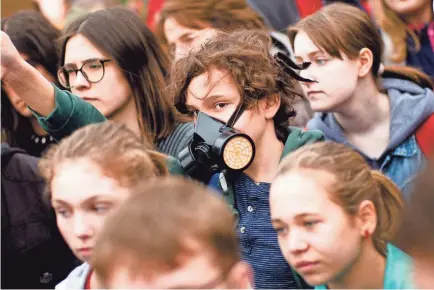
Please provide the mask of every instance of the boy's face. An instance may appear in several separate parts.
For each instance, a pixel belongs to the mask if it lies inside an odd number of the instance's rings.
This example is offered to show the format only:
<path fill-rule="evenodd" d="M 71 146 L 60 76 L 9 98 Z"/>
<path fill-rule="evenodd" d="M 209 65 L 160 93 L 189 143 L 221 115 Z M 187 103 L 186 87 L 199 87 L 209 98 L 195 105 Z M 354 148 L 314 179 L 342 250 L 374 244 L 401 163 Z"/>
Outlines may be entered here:
<path fill-rule="evenodd" d="M 241 96 L 239 91 L 230 74 L 217 69 L 213 69 L 208 72 L 193 78 L 187 90 L 186 99 L 186 106 L 189 112 L 199 111 L 221 121 L 226 123 L 238 107 L 241 101 Z M 272 124 L 275 112 L 279 108 L 277 107 L 273 114 L 267 106 L 267 100 L 259 100 L 256 107 L 246 110 L 234 125 L 235 129 L 250 136 L 258 149 L 261 143 L 261 138 L 266 130 L 274 130 L 274 126 L 270 126 L 270 120 Z"/>

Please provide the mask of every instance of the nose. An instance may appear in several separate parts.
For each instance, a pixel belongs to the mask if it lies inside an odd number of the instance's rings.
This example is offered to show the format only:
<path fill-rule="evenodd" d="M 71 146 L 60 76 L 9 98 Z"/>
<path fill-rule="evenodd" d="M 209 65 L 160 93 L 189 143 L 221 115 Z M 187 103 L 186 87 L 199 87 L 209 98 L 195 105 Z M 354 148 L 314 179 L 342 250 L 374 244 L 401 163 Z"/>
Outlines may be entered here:
<path fill-rule="evenodd" d="M 95 231 L 94 228 L 87 218 L 82 214 L 75 214 L 74 216 L 73 227 L 74 235 L 80 239 L 82 240 L 86 240 L 90 238 L 94 235 Z"/>
<path fill-rule="evenodd" d="M 295 254 L 305 251 L 308 247 L 308 244 L 303 235 L 302 233 L 295 230 L 293 230 L 289 236 L 287 242 L 287 246 L 290 253 Z"/>
<path fill-rule="evenodd" d="M 314 81 L 316 81 L 316 78 L 314 74 L 313 68 L 311 66 L 303 70 L 300 70 L 299 75 L 304 78 Z M 302 82 L 303 86 L 308 87 L 312 85 L 312 83 L 308 82 Z"/>
<path fill-rule="evenodd" d="M 74 83 L 74 88 L 77 90 L 81 90 L 90 88 L 91 85 L 89 81 L 84 77 L 83 73 L 79 71 L 76 76 Z"/>

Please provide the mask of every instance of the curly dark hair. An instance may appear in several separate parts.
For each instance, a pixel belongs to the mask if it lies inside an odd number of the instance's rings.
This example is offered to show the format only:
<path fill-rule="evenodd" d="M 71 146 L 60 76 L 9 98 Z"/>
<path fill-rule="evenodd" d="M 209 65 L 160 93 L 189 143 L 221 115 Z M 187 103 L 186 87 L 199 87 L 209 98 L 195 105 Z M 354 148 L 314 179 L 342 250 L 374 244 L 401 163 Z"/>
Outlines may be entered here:
<path fill-rule="evenodd" d="M 291 120 L 296 114 L 292 104 L 297 93 L 295 87 L 297 77 L 294 72 L 288 74 L 286 66 L 280 65 L 276 58 L 270 54 L 271 40 L 267 32 L 254 30 L 239 30 L 231 33 L 219 32 L 199 50 L 190 53 L 188 57 L 181 59 L 174 64 L 170 75 L 169 88 L 169 93 L 178 111 L 184 114 L 188 113 L 185 103 L 188 87 L 192 79 L 214 68 L 227 72 L 237 85 L 244 106 L 248 109 L 255 107 L 257 100 L 278 95 L 281 101 L 280 107 L 274 117 L 274 121 L 277 137 L 284 142 L 287 136 L 287 129 Z"/>

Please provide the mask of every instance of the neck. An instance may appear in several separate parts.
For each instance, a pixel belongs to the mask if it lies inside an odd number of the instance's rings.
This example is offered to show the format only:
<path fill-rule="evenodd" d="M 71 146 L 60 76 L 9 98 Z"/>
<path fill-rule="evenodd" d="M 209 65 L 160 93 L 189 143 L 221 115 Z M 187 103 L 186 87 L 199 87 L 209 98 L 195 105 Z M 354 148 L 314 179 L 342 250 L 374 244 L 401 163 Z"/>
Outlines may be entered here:
<path fill-rule="evenodd" d="M 138 120 L 138 113 L 136 108 L 135 103 L 134 97 L 131 97 L 127 104 L 125 104 L 123 108 L 119 109 L 118 111 L 107 117 L 110 121 L 113 121 L 119 123 L 125 124 L 127 128 L 136 134 L 137 136 L 142 137 L 142 132 L 141 132 Z"/>
<path fill-rule="evenodd" d="M 277 172 L 279 162 L 284 148 L 284 144 L 277 138 L 274 127 L 274 123 L 270 123 L 269 127 L 265 131 L 261 138 L 255 142 L 256 151 L 254 160 L 249 168 L 244 171 L 250 178 L 257 182 L 264 182 L 271 183 L 275 176 Z"/>
<path fill-rule="evenodd" d="M 404 19 L 405 23 L 411 25 L 415 25 L 429 23 L 433 18 L 433 14 L 431 6 L 431 3 L 428 1 L 426 1 L 427 5 L 416 11 L 410 14 L 404 15 L 401 17 Z"/>
<path fill-rule="evenodd" d="M 335 111 L 334 115 L 336 119 L 346 133 L 350 133 L 357 134 L 370 132 L 378 124 L 390 118 L 390 108 L 388 96 L 380 92 L 372 79 L 372 81 L 366 80 L 356 88 L 355 93 L 348 102 L 341 106 Z"/>
<path fill-rule="evenodd" d="M 334 281 L 328 282 L 328 288 L 333 289 L 382 289 L 384 286 L 384 276 L 386 265 L 386 258 L 379 253 L 375 248 L 371 240 L 366 242 L 358 259 L 347 271 L 344 275 Z"/>
<path fill-rule="evenodd" d="M 35 117 L 31 117 L 30 120 L 31 125 L 34 133 L 39 136 L 45 136 L 49 134 L 40 126 L 40 125 L 38 121 Z"/>

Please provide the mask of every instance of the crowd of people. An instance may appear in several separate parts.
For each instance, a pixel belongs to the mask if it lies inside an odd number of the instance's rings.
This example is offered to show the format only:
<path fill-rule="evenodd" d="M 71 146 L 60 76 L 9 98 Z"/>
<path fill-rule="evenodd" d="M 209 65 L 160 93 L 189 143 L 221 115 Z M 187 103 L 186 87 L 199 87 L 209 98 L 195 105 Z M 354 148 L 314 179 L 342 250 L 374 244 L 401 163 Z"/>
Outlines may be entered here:
<path fill-rule="evenodd" d="M 318 289 L 383 288 L 388 289 L 433 288 L 434 248 L 434 33 L 433 2 L 429 0 L 407 0 L 335 1 L 173 0 L 125 1 L 123 8 L 117 1 L 56 0 L 52 8 L 43 0 L 38 0 L 33 11 L 21 11 L 1 21 L 2 237 L 1 288 L 63 289 L 148 288 L 171 289 Z M 145 20 L 143 10 L 150 9 Z"/>

